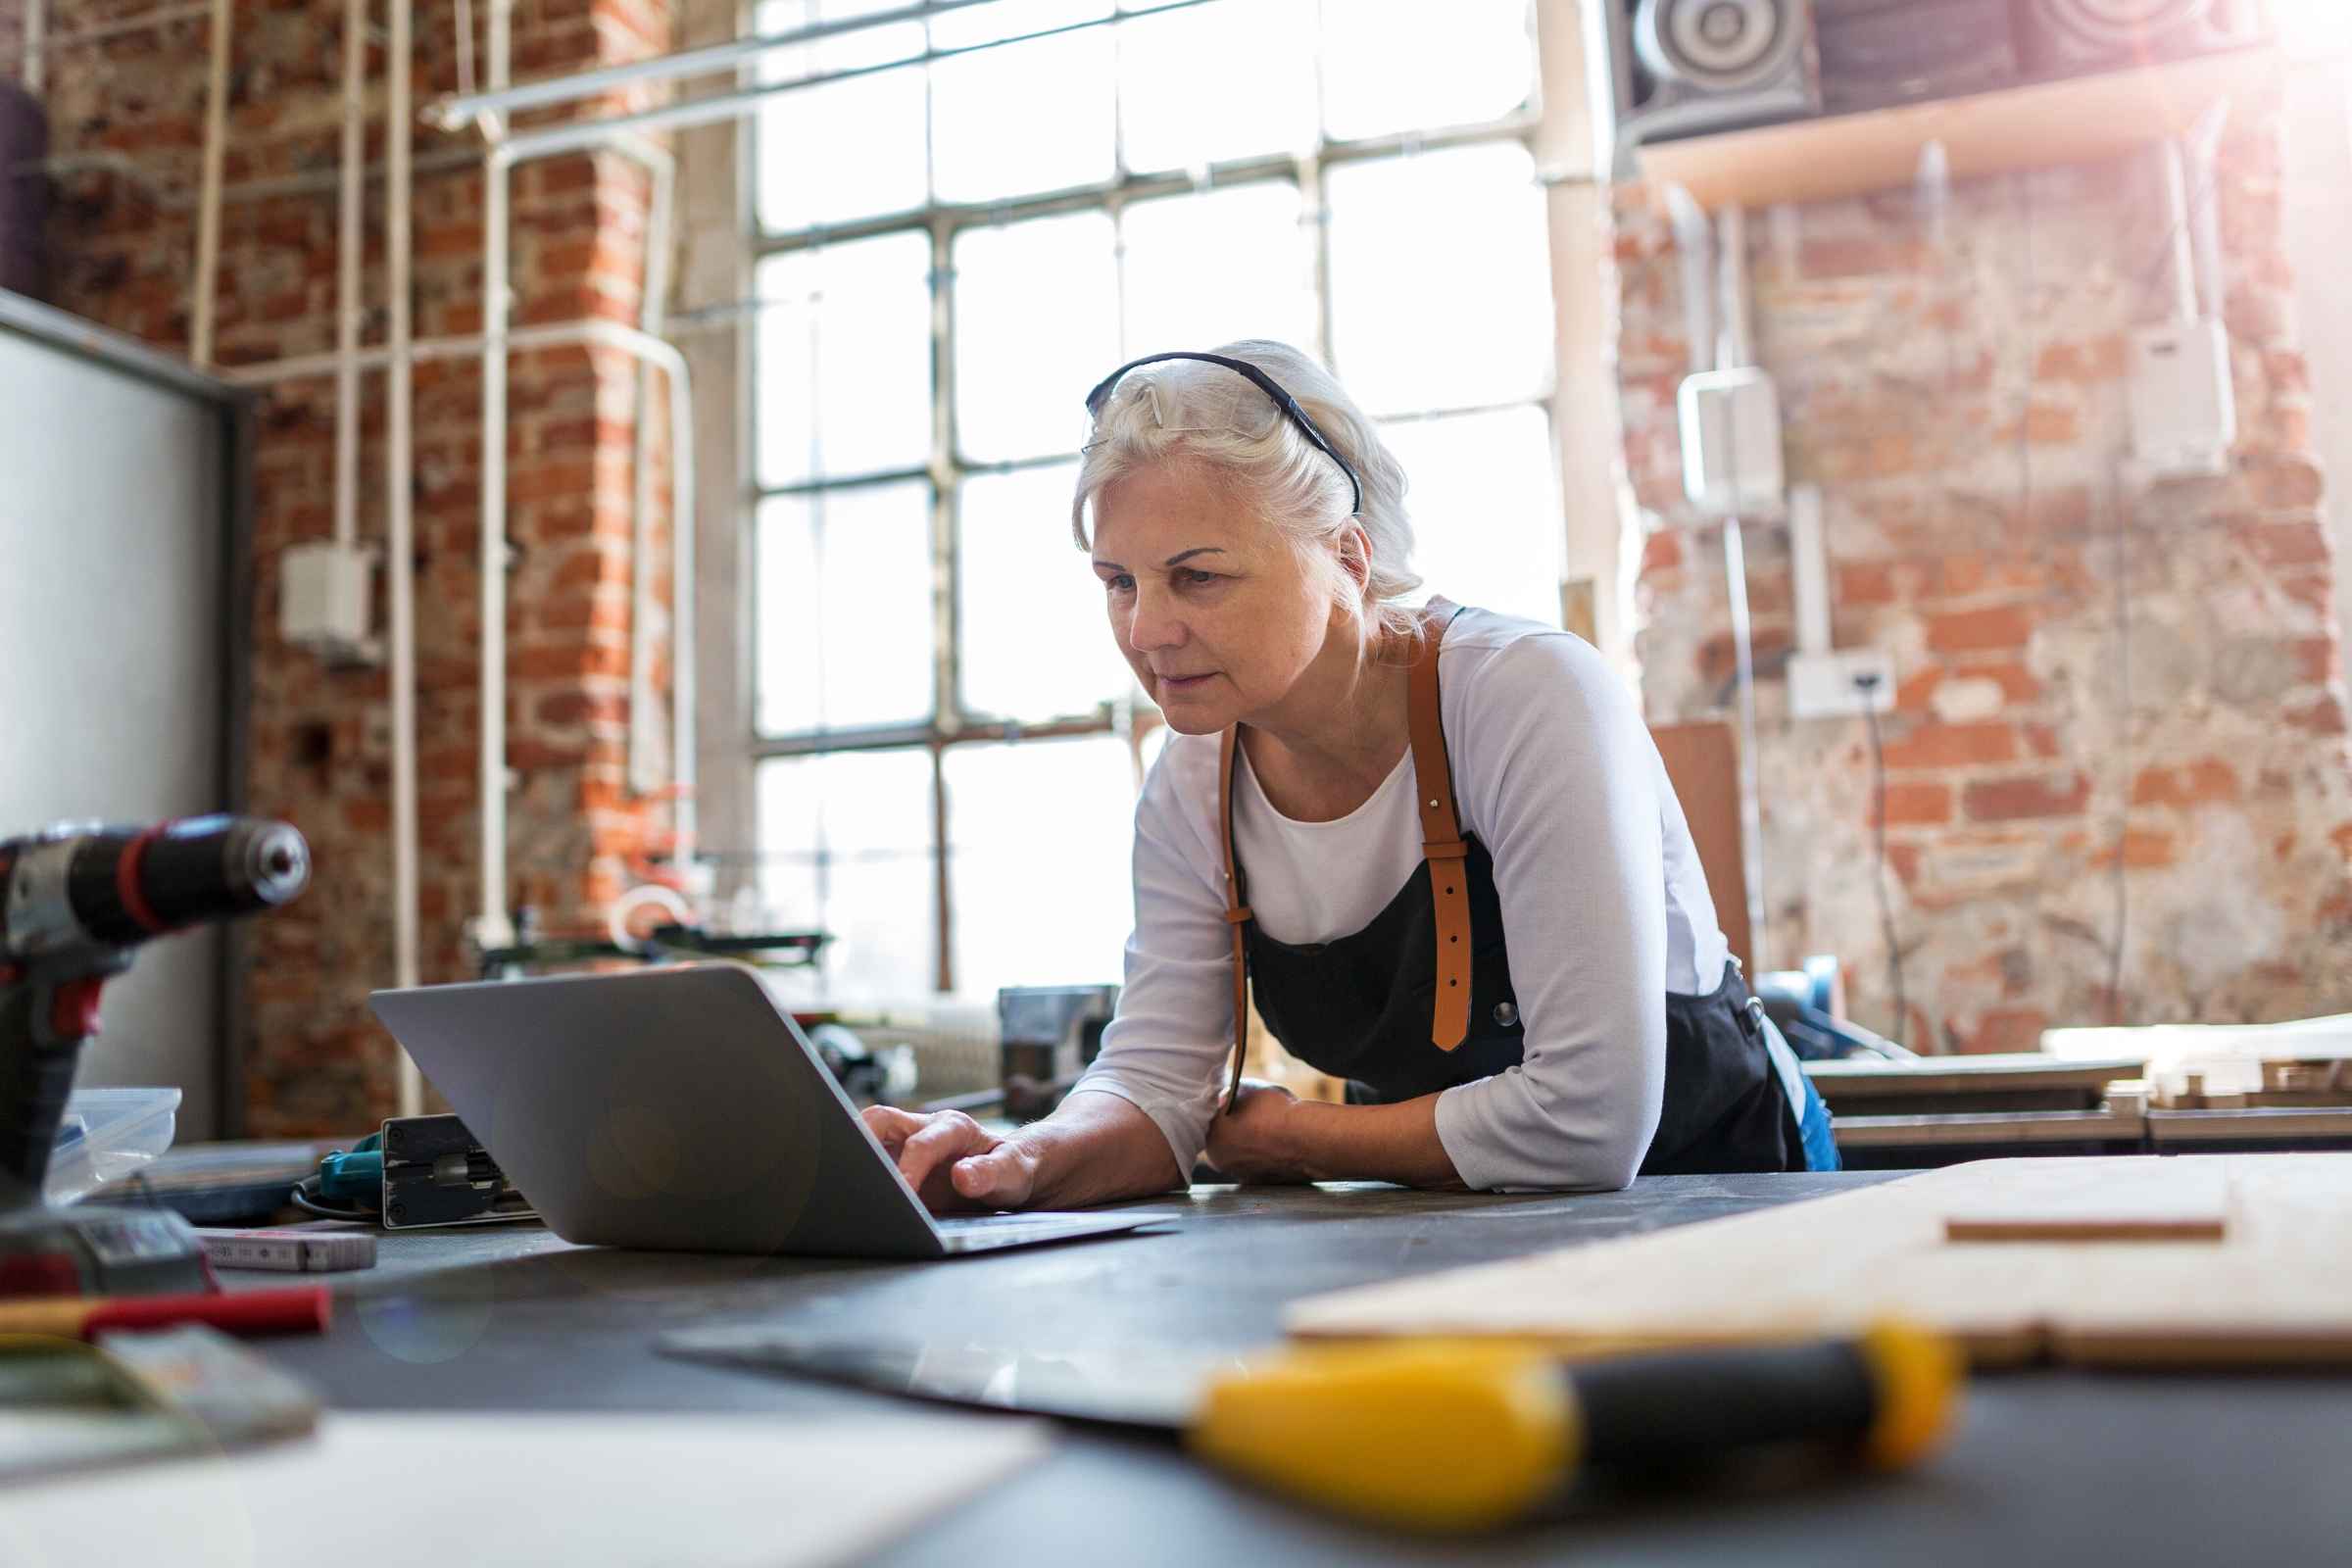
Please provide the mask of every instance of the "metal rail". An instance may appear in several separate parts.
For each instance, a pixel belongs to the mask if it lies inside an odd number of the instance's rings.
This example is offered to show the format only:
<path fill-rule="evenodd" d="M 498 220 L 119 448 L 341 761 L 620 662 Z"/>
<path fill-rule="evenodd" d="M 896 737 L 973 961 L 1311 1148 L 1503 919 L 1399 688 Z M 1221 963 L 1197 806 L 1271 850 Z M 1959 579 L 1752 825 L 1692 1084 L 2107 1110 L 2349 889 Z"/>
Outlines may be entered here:
<path fill-rule="evenodd" d="M 777 33 L 728 41 L 643 60 L 511 86 L 445 96 L 428 108 L 427 117 L 442 129 L 455 130 L 483 115 L 579 101 L 618 87 L 714 74 L 751 62 L 778 49 L 992 4 L 1000 0 L 935 0 L 893 10 L 816 24 Z"/>
<path fill-rule="evenodd" d="M 601 145 L 610 135 L 622 130 L 650 131 L 697 126 L 738 118 L 784 94 L 916 65 L 921 65 L 1210 4 L 1216 0 L 1171 0 L 1166 4 L 949 49 L 936 49 L 878 65 L 854 68 L 690 100 L 644 111 L 584 121 L 513 135 L 504 145 L 535 155 L 582 150 Z"/>

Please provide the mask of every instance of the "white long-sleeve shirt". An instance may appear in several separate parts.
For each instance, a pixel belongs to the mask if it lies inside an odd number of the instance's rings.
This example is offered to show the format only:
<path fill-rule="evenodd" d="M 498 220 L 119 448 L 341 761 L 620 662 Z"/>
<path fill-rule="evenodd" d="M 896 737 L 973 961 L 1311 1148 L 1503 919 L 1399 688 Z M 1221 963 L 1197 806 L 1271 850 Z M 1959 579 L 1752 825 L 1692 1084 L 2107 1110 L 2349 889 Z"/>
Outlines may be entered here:
<path fill-rule="evenodd" d="M 1629 1184 L 1644 1156 L 1660 1116 L 1665 1061 L 1665 992 L 1703 995 L 1720 983 L 1728 953 L 1682 810 L 1631 696 L 1590 644 L 1557 628 L 1470 609 L 1454 618 L 1440 649 L 1441 712 L 1461 824 L 1492 855 L 1525 1052 L 1519 1067 L 1441 1093 L 1436 1131 L 1459 1177 L 1473 1189 L 1609 1190 Z M 1232 1047 L 1232 987 L 1217 807 L 1218 736 L 1173 737 L 1148 779 L 1137 810 L 1134 861 L 1136 914 L 1117 1015 L 1103 1033 L 1101 1055 L 1072 1093 L 1113 1093 L 1151 1116 L 1187 1172 L 1202 1151 Z M 1396 896 L 1423 859 L 1410 749 L 1369 800 L 1335 822 L 1295 822 L 1273 809 L 1243 758 L 1235 792 L 1235 835 L 1254 917 L 1268 936 L 1289 944 L 1326 943 L 1361 931 Z"/>

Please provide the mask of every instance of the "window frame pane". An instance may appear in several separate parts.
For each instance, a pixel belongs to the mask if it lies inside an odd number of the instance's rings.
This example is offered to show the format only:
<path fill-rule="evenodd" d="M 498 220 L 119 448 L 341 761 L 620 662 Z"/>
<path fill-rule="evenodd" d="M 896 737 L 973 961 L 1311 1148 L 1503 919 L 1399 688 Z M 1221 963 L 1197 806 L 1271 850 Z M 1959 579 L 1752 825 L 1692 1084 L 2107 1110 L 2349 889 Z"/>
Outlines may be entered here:
<path fill-rule="evenodd" d="M 1113 217 L 1114 300 L 1125 296 L 1125 212 L 1157 198 L 1203 194 L 1259 181 L 1293 181 L 1304 208 L 1338 168 L 1480 143 L 1513 143 L 1534 152 L 1541 123 L 1541 90 L 1494 122 L 1347 141 L 1331 136 L 1318 104 L 1298 148 L 1201 169 L 1133 172 L 1122 141 L 1112 176 L 1101 186 L 1024 193 L 982 205 L 942 202 L 932 167 L 929 204 L 918 211 L 883 214 L 813 232 L 764 230 L 757 205 L 750 207 L 754 260 L 808 247 L 904 231 L 924 231 L 933 242 L 932 427 L 927 474 L 932 483 L 932 619 L 947 641 L 937 650 L 932 712 L 919 722 L 861 731 L 752 736 L 754 766 L 769 759 L 887 745 L 928 745 L 934 760 L 935 814 L 929 828 L 939 888 L 934 916 L 942 990 L 960 990 L 950 945 L 957 914 L 946 777 L 953 747 L 1001 745 L 1013 738 L 1116 734 L 1127 738 L 1136 758 L 1160 725 L 1149 703 L 1133 690 L 1101 711 L 1033 722 L 969 710 L 959 674 L 965 653 L 962 492 L 966 479 L 1065 464 L 1072 449 L 976 458 L 965 452 L 956 374 L 961 335 L 971 324 L 952 268 L 957 241 L 972 230 L 1092 211 Z M 1328 362 L 1332 358 L 1329 216 L 1302 212 L 1312 325 L 1296 339 Z M 1556 365 L 1538 394 L 1497 405 L 1436 402 L 1409 412 L 1417 420 L 1528 407 L 1551 422 L 1558 371 Z M 829 474 L 751 492 L 755 503 L 776 493 L 822 493 L 841 482 Z M 1170 346 L 1127 344 L 1131 312 L 1115 304 L 1112 330 L 1128 355 Z M 1123 61 L 1113 59 L 1114 118 L 1123 119 L 1127 95 Z M 1102 29 L 1118 39 L 1140 0 L 1115 0 L 1120 19 Z M 1073 407 L 1069 442 L 1074 447 L 1081 421 Z M 1555 287 L 1547 246 L 1542 270 Z M 1371 409 L 1376 419 L 1408 411 Z M 1326 44 L 1319 32 L 1312 43 L 1319 60 Z"/>

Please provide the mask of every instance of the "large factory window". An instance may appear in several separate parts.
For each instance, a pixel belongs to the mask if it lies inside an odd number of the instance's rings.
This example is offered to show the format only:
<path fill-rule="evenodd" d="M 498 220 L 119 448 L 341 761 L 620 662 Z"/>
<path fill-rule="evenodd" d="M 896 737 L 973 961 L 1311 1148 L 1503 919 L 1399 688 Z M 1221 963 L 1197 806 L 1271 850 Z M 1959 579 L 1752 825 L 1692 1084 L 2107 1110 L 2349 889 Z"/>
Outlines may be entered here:
<path fill-rule="evenodd" d="M 775 917 L 835 932 L 823 983 L 833 1001 L 893 1000 L 941 990 L 982 1000 L 1004 984 L 1115 982 L 1128 924 L 1131 808 L 1157 723 L 1116 653 L 1066 516 L 1086 388 L 1124 358 L 1249 337 L 1280 337 L 1324 355 L 1376 418 L 1410 475 L 1422 571 L 1433 592 L 1553 620 L 1562 530 L 1550 428 L 1553 322 L 1544 197 L 1528 143 L 1538 125 L 1536 56 L 1524 0 L 1406 7 L 1365 0 L 1222 0 L 1154 12 L 1139 0 L 999 0 L 814 42 L 763 65 L 767 79 L 818 81 L 779 95 L 756 122 L 753 547 L 760 889 Z M 902 8 L 900 0 L 770 0 L 758 18 L 766 32 Z"/>

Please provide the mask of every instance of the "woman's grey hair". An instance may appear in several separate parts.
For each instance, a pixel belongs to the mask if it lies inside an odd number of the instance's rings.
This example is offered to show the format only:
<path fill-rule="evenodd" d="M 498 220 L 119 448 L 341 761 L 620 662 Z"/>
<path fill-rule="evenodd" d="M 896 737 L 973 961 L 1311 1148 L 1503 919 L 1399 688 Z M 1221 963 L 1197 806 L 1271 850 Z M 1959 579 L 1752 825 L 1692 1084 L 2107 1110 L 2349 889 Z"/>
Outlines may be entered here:
<path fill-rule="evenodd" d="M 1138 468 L 1181 457 L 1200 461 L 1230 479 L 1316 570 L 1327 573 L 1335 603 L 1359 613 L 1370 628 L 1403 634 L 1416 626 L 1415 612 L 1396 601 L 1422 585 L 1412 568 L 1413 531 L 1403 504 L 1407 478 L 1368 418 L 1323 365 L 1296 348 L 1270 340 L 1242 340 L 1213 349 L 1214 354 L 1253 364 L 1288 393 L 1359 477 L 1362 495 L 1360 514 L 1349 514 L 1353 492 L 1346 473 L 1291 421 L 1262 390 L 1230 368 L 1195 360 L 1170 360 L 1137 368 L 1120 378 L 1099 411 L 1079 468 L 1071 515 L 1077 547 L 1090 550 L 1086 513 L 1104 485 Z M 1361 524 L 1371 547 L 1367 579 L 1360 591 L 1331 546 L 1351 522 Z"/>

